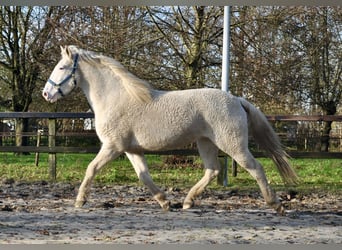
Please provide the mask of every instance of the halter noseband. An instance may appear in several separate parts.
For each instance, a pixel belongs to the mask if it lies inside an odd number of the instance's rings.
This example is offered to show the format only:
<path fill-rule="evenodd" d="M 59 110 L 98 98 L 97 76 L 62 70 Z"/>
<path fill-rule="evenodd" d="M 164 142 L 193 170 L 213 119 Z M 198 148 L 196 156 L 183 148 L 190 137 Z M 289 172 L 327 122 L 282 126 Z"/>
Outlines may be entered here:
<path fill-rule="evenodd" d="M 59 83 L 54 82 L 54 81 L 49 78 L 48 80 L 48 84 L 49 83 L 58 90 L 58 94 L 59 92 L 62 97 L 64 96 L 64 95 L 61 89 L 61 86 L 68 82 L 71 78 L 73 81 L 74 88 L 75 88 L 77 83 L 75 77 L 75 72 L 77 68 L 79 55 L 77 54 L 75 54 L 75 57 L 73 62 L 73 66 L 70 74 L 63 80 Z"/>

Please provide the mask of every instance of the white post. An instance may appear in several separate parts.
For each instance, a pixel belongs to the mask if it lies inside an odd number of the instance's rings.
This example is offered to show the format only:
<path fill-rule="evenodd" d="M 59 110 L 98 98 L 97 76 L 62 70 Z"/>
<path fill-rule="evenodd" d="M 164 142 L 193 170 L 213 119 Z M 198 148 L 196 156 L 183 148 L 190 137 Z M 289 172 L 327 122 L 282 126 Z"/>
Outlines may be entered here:
<path fill-rule="evenodd" d="M 229 92 L 229 82 L 230 62 L 230 6 L 225 6 L 224 9 L 224 17 L 223 38 L 223 45 L 222 66 L 221 88 L 224 91 Z"/>
<path fill-rule="evenodd" d="M 225 6 L 224 9 L 224 17 L 223 38 L 223 44 L 222 65 L 222 70 L 221 85 L 221 89 L 224 91 L 229 92 L 229 84 L 230 62 L 230 6 Z M 227 172 L 228 166 L 228 160 L 226 155 L 224 159 L 222 166 L 223 187 L 228 185 L 228 176 Z"/>

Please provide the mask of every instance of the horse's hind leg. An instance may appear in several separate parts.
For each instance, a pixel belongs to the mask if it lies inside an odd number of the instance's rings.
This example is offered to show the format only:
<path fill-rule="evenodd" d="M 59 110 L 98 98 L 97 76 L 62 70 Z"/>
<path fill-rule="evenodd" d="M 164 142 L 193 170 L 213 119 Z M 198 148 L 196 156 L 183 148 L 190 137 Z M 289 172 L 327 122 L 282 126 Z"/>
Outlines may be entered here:
<path fill-rule="evenodd" d="M 246 150 L 242 150 L 237 154 L 232 156 L 237 162 L 240 166 L 246 169 L 257 182 L 260 188 L 264 198 L 267 204 L 273 208 L 280 214 L 284 214 L 285 211 L 282 205 L 278 199 L 275 193 L 271 188 L 268 183 L 264 170 L 260 163 L 255 159 L 249 151 L 247 148 Z"/>
<path fill-rule="evenodd" d="M 166 198 L 166 196 L 164 192 L 163 192 L 154 184 L 152 179 L 149 173 L 147 163 L 145 158 L 143 154 L 134 154 L 125 152 L 128 158 L 132 164 L 139 178 L 150 190 L 153 195 L 153 196 L 164 210 L 169 210 L 170 204 L 170 203 Z"/>
<path fill-rule="evenodd" d="M 205 188 L 218 174 L 220 170 L 220 165 L 218 159 L 218 149 L 210 140 L 206 138 L 202 138 L 197 141 L 197 145 L 199 152 L 200 156 L 204 163 L 204 167 L 206 168 L 205 173 L 201 180 L 192 187 L 185 199 L 183 205 L 183 209 L 187 209 L 192 207 L 194 202 L 195 197 L 202 193 Z"/>
<path fill-rule="evenodd" d="M 75 207 L 81 207 L 86 203 L 88 195 L 89 195 L 91 184 L 96 174 L 105 164 L 119 156 L 121 154 L 118 152 L 116 152 L 109 148 L 102 146 L 101 150 L 99 152 L 91 163 L 88 165 L 85 176 L 81 185 L 79 189 L 75 204 Z"/>

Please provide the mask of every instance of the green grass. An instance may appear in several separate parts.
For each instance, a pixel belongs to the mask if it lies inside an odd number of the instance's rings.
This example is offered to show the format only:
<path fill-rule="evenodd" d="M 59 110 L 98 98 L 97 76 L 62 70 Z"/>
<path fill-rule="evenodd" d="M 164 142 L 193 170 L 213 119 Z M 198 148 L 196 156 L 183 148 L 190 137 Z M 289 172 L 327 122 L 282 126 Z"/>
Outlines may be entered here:
<path fill-rule="evenodd" d="M 321 191 L 342 192 L 342 161 L 339 159 L 292 159 L 291 163 L 296 172 L 299 177 L 300 183 L 295 186 L 286 188 L 293 188 L 305 191 Z M 284 185 L 273 163 L 270 159 L 262 158 L 258 159 L 262 164 L 264 168 L 270 184 L 276 189 L 284 190 Z M 249 174 L 243 169 L 239 168 L 239 173 L 237 177 L 231 177 L 231 185 L 235 185 L 240 188 L 244 186 L 248 188 L 256 187 L 255 182 Z"/>
<path fill-rule="evenodd" d="M 336 192 L 342 192 L 342 161 L 339 159 L 292 159 L 291 162 L 293 166 L 300 178 L 300 184 L 294 188 L 309 191 L 314 190 Z M 0 180 L 5 179 L 12 178 L 17 181 L 32 181 L 49 180 L 48 158 L 46 154 L 40 154 L 39 166 L 35 167 L 34 160 L 35 154 L 18 156 L 11 153 L 0 153 Z M 162 157 L 158 156 L 148 155 L 147 159 L 152 177 L 155 182 L 158 186 L 187 188 L 192 186 L 202 177 L 204 172 L 199 159 L 189 166 L 167 166 L 162 162 Z M 57 154 L 57 182 L 65 182 L 78 183 L 82 181 L 86 168 L 89 163 L 95 156 L 94 154 Z M 95 182 L 99 184 L 141 185 L 131 165 L 125 157 L 121 157 L 105 166 L 96 177 Z M 255 180 L 243 169 L 238 167 L 238 176 L 233 178 L 229 167 L 228 183 L 229 182 L 228 188 L 249 189 L 258 189 Z M 273 163 L 270 159 L 260 158 L 259 160 L 263 165 L 269 181 L 274 188 L 282 190 L 284 186 L 278 173 Z M 213 181 L 210 188 L 223 188 Z"/>

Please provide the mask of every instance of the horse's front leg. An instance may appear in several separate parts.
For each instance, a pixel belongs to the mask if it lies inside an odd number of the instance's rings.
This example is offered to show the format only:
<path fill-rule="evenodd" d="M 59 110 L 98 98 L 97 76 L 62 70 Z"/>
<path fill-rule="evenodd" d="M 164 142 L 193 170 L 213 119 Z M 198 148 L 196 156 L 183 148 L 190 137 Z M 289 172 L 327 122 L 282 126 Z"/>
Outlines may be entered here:
<path fill-rule="evenodd" d="M 147 186 L 153 195 L 153 197 L 157 200 L 160 205 L 165 211 L 169 210 L 170 206 L 170 202 L 166 199 L 166 194 L 162 191 L 154 184 L 152 179 L 149 173 L 147 163 L 145 158 L 143 154 L 137 154 L 127 153 L 126 151 L 126 154 L 133 166 L 139 179 Z"/>
<path fill-rule="evenodd" d="M 97 172 L 110 161 L 114 159 L 120 155 L 121 153 L 113 151 L 112 149 L 102 146 L 101 150 L 99 152 L 91 163 L 88 165 L 85 176 L 81 185 L 79 189 L 75 204 L 75 207 L 82 207 L 86 202 L 89 195 L 90 190 L 92 182 Z"/>

